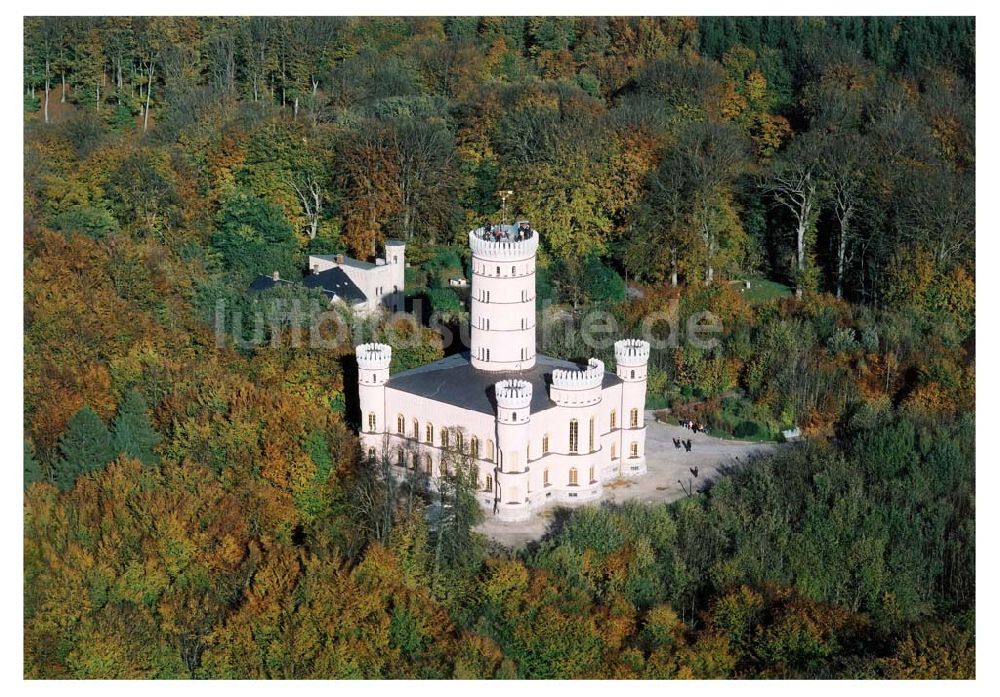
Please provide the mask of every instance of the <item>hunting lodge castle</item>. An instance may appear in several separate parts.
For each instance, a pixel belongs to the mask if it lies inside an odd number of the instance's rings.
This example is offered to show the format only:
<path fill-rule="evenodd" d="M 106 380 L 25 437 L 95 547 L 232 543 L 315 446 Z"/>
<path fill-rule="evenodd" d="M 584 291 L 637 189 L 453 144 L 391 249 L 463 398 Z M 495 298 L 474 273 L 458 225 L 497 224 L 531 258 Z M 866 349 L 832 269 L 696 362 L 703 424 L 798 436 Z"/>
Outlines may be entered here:
<path fill-rule="evenodd" d="M 539 234 L 524 222 L 476 229 L 468 233 L 472 256 L 471 311 L 471 350 L 390 376 L 391 346 L 373 343 L 356 346 L 362 443 L 371 461 L 387 457 L 398 477 L 416 473 L 431 485 L 459 463 L 470 467 L 476 480 L 477 499 L 486 512 L 505 520 L 522 520 L 547 503 L 575 504 L 597 500 L 605 482 L 646 472 L 644 409 L 649 343 L 629 338 L 615 342 L 615 371 L 607 371 L 603 362 L 592 357 L 584 367 L 535 352 L 535 268 Z"/>

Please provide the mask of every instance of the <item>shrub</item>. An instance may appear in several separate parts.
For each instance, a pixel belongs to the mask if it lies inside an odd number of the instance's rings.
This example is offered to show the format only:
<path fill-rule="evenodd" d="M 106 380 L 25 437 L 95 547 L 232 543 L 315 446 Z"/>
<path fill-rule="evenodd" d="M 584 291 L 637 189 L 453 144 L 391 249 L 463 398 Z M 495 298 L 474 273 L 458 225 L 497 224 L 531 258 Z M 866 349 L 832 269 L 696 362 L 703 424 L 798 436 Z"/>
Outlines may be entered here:
<path fill-rule="evenodd" d="M 753 438 L 761 436 L 766 433 L 765 429 L 757 422 L 750 420 L 744 420 L 737 425 L 733 430 L 733 435 L 738 438 Z"/>

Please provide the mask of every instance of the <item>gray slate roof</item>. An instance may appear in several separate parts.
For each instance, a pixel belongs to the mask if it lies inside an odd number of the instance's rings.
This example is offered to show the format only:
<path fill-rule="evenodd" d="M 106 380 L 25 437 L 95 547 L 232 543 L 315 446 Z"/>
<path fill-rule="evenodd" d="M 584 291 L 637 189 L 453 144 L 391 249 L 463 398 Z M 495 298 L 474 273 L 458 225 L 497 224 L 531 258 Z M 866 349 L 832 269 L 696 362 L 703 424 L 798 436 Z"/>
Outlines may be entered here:
<path fill-rule="evenodd" d="M 284 279 L 274 281 L 270 275 L 258 275 L 247 289 L 252 292 L 258 292 L 269 289 L 279 284 L 292 286 L 297 285 L 318 289 L 331 299 L 335 296 L 350 304 L 354 304 L 366 301 L 368 296 L 350 279 L 342 269 L 335 267 L 319 273 L 306 276 L 301 283 Z"/>
<path fill-rule="evenodd" d="M 365 293 L 351 280 L 343 270 L 337 267 L 333 267 L 324 271 L 306 276 L 302 283 L 307 287 L 320 289 L 329 297 L 337 296 L 349 303 L 362 302 L 367 300 Z"/>
<path fill-rule="evenodd" d="M 495 414 L 494 384 L 502 379 L 515 378 L 529 381 L 532 385 L 531 412 L 536 413 L 556 406 L 549 398 L 552 369 L 579 369 L 585 366 L 537 353 L 535 367 L 524 371 L 496 372 L 478 370 L 471 365 L 468 352 L 447 357 L 391 376 L 387 384 L 389 388 L 486 414 Z M 605 371 L 602 387 L 606 389 L 621 382 L 615 373 Z"/>
<path fill-rule="evenodd" d="M 283 279 L 276 281 L 269 275 L 259 275 L 249 286 L 250 291 L 258 292 L 269 289 L 279 284 L 290 285 L 295 285 L 294 282 Z"/>
<path fill-rule="evenodd" d="M 309 255 L 316 258 L 331 262 L 366 270 L 376 268 L 376 264 L 345 256 L 343 257 L 342 261 L 338 262 L 338 255 Z"/>

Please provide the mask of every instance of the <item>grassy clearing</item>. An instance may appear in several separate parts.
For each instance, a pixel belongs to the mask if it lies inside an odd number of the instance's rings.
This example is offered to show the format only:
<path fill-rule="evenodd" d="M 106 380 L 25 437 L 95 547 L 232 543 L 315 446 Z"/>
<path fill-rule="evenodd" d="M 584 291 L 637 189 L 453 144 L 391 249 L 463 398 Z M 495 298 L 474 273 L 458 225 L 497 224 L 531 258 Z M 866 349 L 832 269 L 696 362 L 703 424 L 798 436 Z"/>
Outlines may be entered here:
<path fill-rule="evenodd" d="M 750 289 L 745 292 L 745 296 L 748 302 L 755 304 L 764 303 L 777 298 L 785 298 L 790 297 L 793 293 L 793 289 L 784 284 L 764 278 L 750 278 L 751 285 Z"/>

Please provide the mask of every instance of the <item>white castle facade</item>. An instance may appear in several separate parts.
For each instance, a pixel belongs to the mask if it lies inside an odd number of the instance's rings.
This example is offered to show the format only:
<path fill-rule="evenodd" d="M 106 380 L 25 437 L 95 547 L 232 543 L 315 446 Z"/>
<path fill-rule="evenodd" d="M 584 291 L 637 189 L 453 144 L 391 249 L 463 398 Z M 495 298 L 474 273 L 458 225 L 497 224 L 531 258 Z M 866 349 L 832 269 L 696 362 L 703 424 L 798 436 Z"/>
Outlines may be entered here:
<path fill-rule="evenodd" d="M 473 469 L 480 506 L 503 520 L 522 520 L 547 503 L 574 504 L 595 501 L 602 493 L 604 483 L 618 478 L 638 476 L 646 472 L 644 411 L 649 343 L 629 338 L 615 342 L 615 371 L 609 372 L 602 361 L 592 358 L 583 366 L 535 353 L 535 269 L 538 234 L 522 223 L 469 232 L 472 262 L 470 351 L 390 376 L 391 348 L 383 344 L 366 344 L 356 347 L 361 418 L 361 440 L 370 460 L 387 457 L 398 476 L 419 476 L 431 486 L 457 462 Z"/>

